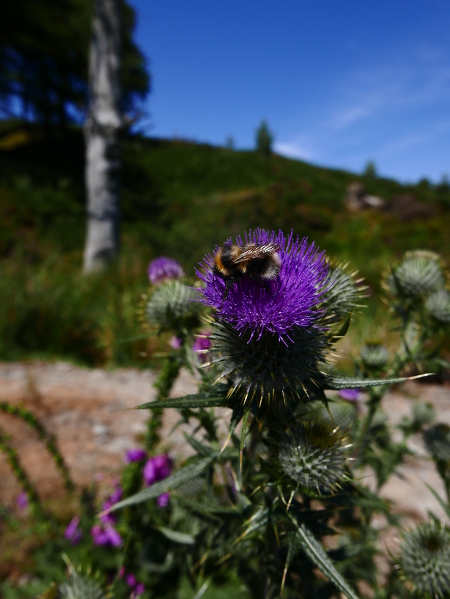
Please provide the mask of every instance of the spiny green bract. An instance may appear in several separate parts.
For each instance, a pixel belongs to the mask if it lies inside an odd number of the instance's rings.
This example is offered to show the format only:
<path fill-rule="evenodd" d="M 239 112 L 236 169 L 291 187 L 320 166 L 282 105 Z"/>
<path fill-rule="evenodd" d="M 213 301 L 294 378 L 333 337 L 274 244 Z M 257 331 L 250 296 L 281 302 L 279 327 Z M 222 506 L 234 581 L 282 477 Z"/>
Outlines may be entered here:
<path fill-rule="evenodd" d="M 434 421 L 435 417 L 435 411 L 433 407 L 430 403 L 425 403 L 421 402 L 413 406 L 413 415 L 414 419 L 418 424 L 422 425 L 426 425 L 430 424 Z"/>
<path fill-rule="evenodd" d="M 425 308 L 432 318 L 440 324 L 450 324 L 450 293 L 443 289 L 435 292 L 428 297 L 425 303 Z"/>
<path fill-rule="evenodd" d="M 376 342 L 370 342 L 365 344 L 361 350 L 360 357 L 361 355 L 361 360 L 365 367 L 372 370 L 378 370 L 383 368 L 388 362 L 390 357 L 389 353 L 387 349 L 383 344 Z"/>
<path fill-rule="evenodd" d="M 324 287 L 328 288 L 324 296 L 324 303 L 328 317 L 333 322 L 344 319 L 354 308 L 359 307 L 359 303 L 363 297 L 366 287 L 360 285 L 363 279 L 356 279 L 357 271 L 347 272 L 348 268 L 348 264 L 339 264 L 336 266 L 331 265 L 324 283 Z"/>
<path fill-rule="evenodd" d="M 163 330 L 179 330 L 185 327 L 199 326 L 199 315 L 203 307 L 196 301 L 198 296 L 196 291 L 179 281 L 167 281 L 159 285 L 153 292 L 143 308 L 143 314 L 148 323 Z"/>
<path fill-rule="evenodd" d="M 75 571 L 71 573 L 69 581 L 63 583 L 60 587 L 60 595 L 61 599 L 106 599 L 106 597 L 99 582 L 91 578 L 82 575 Z"/>
<path fill-rule="evenodd" d="M 254 400 L 260 404 L 264 401 L 268 403 L 281 398 L 301 396 L 312 385 L 311 381 L 322 376 L 319 371 L 319 363 L 324 361 L 329 342 L 324 332 L 316 328 L 293 327 L 290 332 L 293 343 L 288 345 L 280 342 L 277 336 L 272 334 L 263 334 L 260 339 L 250 338 L 250 332 L 241 334 L 227 322 L 218 320 L 214 324 L 213 332 L 210 337 L 212 342 L 212 362 L 220 366 L 221 374 L 219 380 L 231 379 L 233 383 L 230 392 L 240 401 L 245 404 Z"/>
<path fill-rule="evenodd" d="M 438 423 L 426 430 L 423 435 L 426 447 L 434 458 L 437 460 L 444 460 L 442 461 L 450 460 L 450 426 L 443 423 Z"/>
<path fill-rule="evenodd" d="M 435 520 L 403 534 L 403 541 L 400 548 L 399 565 L 401 577 L 412 585 L 414 591 L 418 597 L 425 599 L 432 599 L 449 597 L 450 583 L 450 531 L 443 525 Z"/>
<path fill-rule="evenodd" d="M 445 286 L 445 278 L 440 257 L 432 251 L 418 250 L 415 251 L 407 252 L 403 260 L 391 273 L 387 278 L 385 284 L 388 290 L 396 296 L 404 298 L 414 298 L 423 297 Z"/>
<path fill-rule="evenodd" d="M 346 469 L 347 456 L 349 446 L 345 444 L 342 436 L 337 427 L 333 428 L 329 423 L 317 421 L 300 423 L 286 433 L 280 443 L 279 460 L 284 471 L 301 489 L 315 491 L 321 495 L 335 492 L 340 482 L 347 480 Z"/>
<path fill-rule="evenodd" d="M 351 428 L 357 417 L 357 411 L 355 407 L 352 403 L 344 401 L 337 401 L 329 402 L 327 409 L 320 400 L 316 401 L 308 402 L 305 407 L 305 415 L 302 417 L 308 421 L 319 420 L 339 428 L 342 433 L 346 432 Z"/>

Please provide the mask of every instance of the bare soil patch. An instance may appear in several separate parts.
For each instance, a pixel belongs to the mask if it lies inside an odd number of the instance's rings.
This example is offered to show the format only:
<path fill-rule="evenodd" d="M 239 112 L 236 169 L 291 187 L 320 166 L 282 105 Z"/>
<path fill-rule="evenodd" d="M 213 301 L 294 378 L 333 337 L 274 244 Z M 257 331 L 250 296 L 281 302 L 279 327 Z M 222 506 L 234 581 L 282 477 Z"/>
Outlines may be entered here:
<path fill-rule="evenodd" d="M 66 363 L 0 363 L 0 401 L 7 401 L 14 405 L 22 405 L 34 413 L 57 438 L 59 448 L 77 485 L 84 486 L 101 477 L 106 482 L 119 473 L 123 463 L 123 455 L 126 450 L 138 446 L 145 432 L 145 424 L 150 412 L 130 409 L 155 398 L 153 386 L 155 375 L 152 371 L 125 369 L 112 371 L 83 369 Z M 414 436 L 410 443 L 419 454 L 419 458 L 410 458 L 388 482 L 382 490 L 384 496 L 394 501 L 398 510 L 415 520 L 426 519 L 428 509 L 444 519 L 443 511 L 424 483 L 430 484 L 444 498 L 444 490 L 419 436 Z M 64 490 L 61 478 L 36 433 L 18 419 L 0 412 L 0 425 L 11 437 L 12 444 L 18 450 L 21 462 L 44 500 L 63 496 Z M 426 401 L 434 404 L 438 421 L 450 423 L 450 385 L 426 385 L 411 381 L 394 389 L 382 401 L 392 423 L 399 422 L 404 415 L 409 415 L 415 402 Z M 169 449 L 174 458 L 181 460 L 189 454 L 181 426 L 169 438 L 169 432 L 178 419 L 177 411 L 168 409 L 164 412 L 162 449 Z M 7 506 L 13 506 L 20 489 L 4 455 L 0 454 L 0 501 Z M 172 390 L 173 397 L 196 392 L 196 381 L 184 370 Z M 370 487 L 374 482 L 369 473 L 364 480 Z"/>

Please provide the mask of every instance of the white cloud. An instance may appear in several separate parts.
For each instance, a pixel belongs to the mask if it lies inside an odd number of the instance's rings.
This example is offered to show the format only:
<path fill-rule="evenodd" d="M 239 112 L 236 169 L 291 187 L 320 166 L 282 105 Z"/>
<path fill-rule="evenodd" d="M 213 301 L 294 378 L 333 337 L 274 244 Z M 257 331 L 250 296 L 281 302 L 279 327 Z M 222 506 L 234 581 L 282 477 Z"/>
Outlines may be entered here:
<path fill-rule="evenodd" d="M 447 59 L 440 50 L 419 48 L 406 54 L 387 64 L 382 64 L 363 70 L 357 70 L 350 73 L 339 83 L 338 87 L 331 96 L 336 99 L 330 109 L 330 117 L 323 122 L 324 129 L 343 130 L 360 121 L 391 111 L 426 108 L 438 101 L 450 98 L 450 69 Z"/>
<path fill-rule="evenodd" d="M 317 158 L 316 153 L 309 148 L 301 141 L 293 140 L 295 141 L 283 141 L 275 142 L 274 147 L 274 151 L 279 154 L 288 157 L 295 158 L 308 161 L 313 160 Z"/>

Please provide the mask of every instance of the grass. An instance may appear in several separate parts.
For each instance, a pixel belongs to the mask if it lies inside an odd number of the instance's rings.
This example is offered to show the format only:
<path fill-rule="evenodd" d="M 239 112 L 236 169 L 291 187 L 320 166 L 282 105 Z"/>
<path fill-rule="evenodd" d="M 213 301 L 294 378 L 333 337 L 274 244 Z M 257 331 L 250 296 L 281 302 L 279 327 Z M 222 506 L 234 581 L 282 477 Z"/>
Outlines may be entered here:
<path fill-rule="evenodd" d="M 154 339 L 127 344 L 119 341 L 140 334 L 136 312 L 140 296 L 147 289 L 146 268 L 149 261 L 159 255 L 168 255 L 180 261 L 191 277 L 199 260 L 229 237 L 255 227 L 289 230 L 313 240 L 333 258 L 350 262 L 366 280 L 373 298 L 379 294 L 380 273 L 407 249 L 428 248 L 449 256 L 450 190 L 444 185 L 434 187 L 424 181 L 414 186 L 404 186 L 393 180 L 364 177 L 343 171 L 323 168 L 277 156 L 267 158 L 255 152 L 237 151 L 195 143 L 134 137 L 124 141 L 122 203 L 123 218 L 122 251 L 120 257 L 107 273 L 85 277 L 80 273 L 85 231 L 82 134 L 73 130 L 68 137 L 47 142 L 35 136 L 28 139 L 14 130 L 3 136 L 0 152 L 0 359 L 6 360 L 36 357 L 69 359 L 81 364 L 118 366 L 148 364 L 141 356 L 160 346 L 160 341 Z M 403 222 L 394 215 L 372 209 L 356 213 L 347 212 L 344 203 L 347 184 L 356 180 L 362 182 L 368 193 L 387 199 L 408 192 L 437 212 L 429 218 Z M 355 340 L 360 338 L 369 325 L 367 317 L 355 321 Z M 370 318 L 384 315 L 375 298 L 370 299 Z"/>

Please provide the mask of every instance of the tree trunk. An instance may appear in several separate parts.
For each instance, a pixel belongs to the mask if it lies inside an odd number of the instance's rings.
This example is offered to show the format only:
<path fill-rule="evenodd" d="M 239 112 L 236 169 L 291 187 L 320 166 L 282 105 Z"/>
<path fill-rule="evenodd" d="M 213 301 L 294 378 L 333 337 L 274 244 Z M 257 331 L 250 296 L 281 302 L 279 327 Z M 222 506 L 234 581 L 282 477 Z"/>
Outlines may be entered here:
<path fill-rule="evenodd" d="M 84 254 L 84 272 L 104 269 L 117 254 L 119 246 L 120 204 L 120 168 L 121 164 L 120 141 L 120 132 L 122 124 L 120 78 L 120 0 L 94 0 L 93 28 L 91 42 L 89 72 L 89 99 L 87 116 L 85 121 L 86 165 L 85 173 L 87 196 L 87 236 Z"/>

